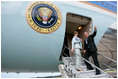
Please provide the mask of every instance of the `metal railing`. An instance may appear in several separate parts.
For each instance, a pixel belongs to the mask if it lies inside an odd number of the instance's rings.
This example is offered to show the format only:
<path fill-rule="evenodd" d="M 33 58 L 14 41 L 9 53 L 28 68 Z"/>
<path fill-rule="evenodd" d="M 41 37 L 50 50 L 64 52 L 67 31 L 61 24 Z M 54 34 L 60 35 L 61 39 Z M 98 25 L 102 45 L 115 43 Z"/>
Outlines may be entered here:
<path fill-rule="evenodd" d="M 77 55 L 83 60 L 85 61 L 95 68 L 99 70 L 103 73 L 112 78 L 112 76 L 111 76 L 96 66 L 89 61 L 82 57 L 77 54 L 75 55 Z M 71 51 L 65 44 L 64 47 L 63 53 L 68 57 L 69 56 L 65 54 L 64 51 L 66 49 L 70 50 L 69 51 L 69 55 Z M 71 61 L 72 61 L 72 60 L 71 59 Z"/>
<path fill-rule="evenodd" d="M 100 62 L 102 64 L 110 69 L 114 71 L 118 71 L 117 70 L 104 63 Z"/>
<path fill-rule="evenodd" d="M 117 64 L 117 61 L 114 60 L 110 58 L 99 53 L 97 54 L 100 55 L 109 60 Z"/>
<path fill-rule="evenodd" d="M 99 53 L 96 53 L 99 55 L 113 62 L 117 65 L 117 61 L 114 60 L 110 58 Z M 102 64 L 107 67 L 115 71 L 118 71 L 114 68 L 113 68 L 106 64 L 102 62 L 101 64 Z M 70 49 L 65 45 L 64 44 L 64 50 L 66 47 L 69 51 Z M 70 55 L 70 50 L 69 53 Z M 65 53 L 64 54 L 67 56 Z"/>

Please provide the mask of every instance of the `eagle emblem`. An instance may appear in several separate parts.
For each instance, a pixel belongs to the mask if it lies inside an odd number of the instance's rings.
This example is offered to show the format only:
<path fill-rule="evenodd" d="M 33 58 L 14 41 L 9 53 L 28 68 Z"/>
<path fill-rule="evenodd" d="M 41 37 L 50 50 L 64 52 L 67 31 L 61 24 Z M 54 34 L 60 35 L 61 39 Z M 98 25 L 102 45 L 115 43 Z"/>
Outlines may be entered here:
<path fill-rule="evenodd" d="M 52 10 L 48 9 L 50 8 L 43 7 L 38 9 L 39 13 L 39 14 L 41 17 L 43 21 L 42 20 L 43 24 L 48 24 L 46 23 L 50 20 L 47 20 L 51 17 L 52 13 Z M 49 21 L 49 23 L 50 23 L 50 22 Z"/>
<path fill-rule="evenodd" d="M 33 29 L 37 32 L 41 33 L 46 34 L 54 32 L 61 26 L 62 20 L 61 12 L 58 7 L 54 4 L 50 2 L 44 1 L 38 1 L 34 2 L 31 2 L 33 3 L 29 4 L 26 10 L 26 19 L 28 23 L 32 28 Z"/>

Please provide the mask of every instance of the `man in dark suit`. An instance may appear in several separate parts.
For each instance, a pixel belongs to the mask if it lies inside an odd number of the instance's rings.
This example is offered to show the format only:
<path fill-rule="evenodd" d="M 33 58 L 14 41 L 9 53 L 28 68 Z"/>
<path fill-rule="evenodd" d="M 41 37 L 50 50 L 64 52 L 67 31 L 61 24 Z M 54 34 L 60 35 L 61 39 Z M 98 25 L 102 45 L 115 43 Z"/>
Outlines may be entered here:
<path fill-rule="evenodd" d="M 97 48 L 94 41 L 94 37 L 95 37 L 97 32 L 97 28 L 95 25 L 94 29 L 94 33 L 90 35 L 89 36 L 87 32 L 84 33 L 84 35 L 86 39 L 84 41 L 84 58 L 87 60 L 89 60 L 89 57 L 92 56 L 94 63 L 97 67 L 99 67 L 99 63 L 97 57 Z M 90 64 L 85 61 L 85 63 L 87 67 L 88 70 L 93 70 L 93 68 Z M 100 72 L 96 67 L 96 75 L 100 74 Z"/>

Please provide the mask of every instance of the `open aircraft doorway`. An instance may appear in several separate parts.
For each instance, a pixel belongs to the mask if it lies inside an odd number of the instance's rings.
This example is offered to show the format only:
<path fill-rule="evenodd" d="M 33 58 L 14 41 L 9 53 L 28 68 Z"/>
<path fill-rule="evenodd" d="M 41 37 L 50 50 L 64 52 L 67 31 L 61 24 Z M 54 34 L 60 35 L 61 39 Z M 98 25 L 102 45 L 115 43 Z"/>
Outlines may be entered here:
<path fill-rule="evenodd" d="M 71 49 L 71 42 L 73 37 L 73 33 L 74 31 L 78 31 L 79 35 L 78 37 L 82 39 L 82 45 L 85 39 L 83 35 L 83 34 L 85 31 L 89 33 L 90 35 L 92 31 L 92 19 L 88 17 L 80 15 L 69 13 L 67 13 L 66 20 L 66 28 L 64 42 L 62 50 L 60 57 L 60 60 L 62 60 L 62 56 L 66 57 L 69 56 L 69 57 L 72 56 L 70 57 L 74 56 L 74 54 L 70 52 L 69 51 L 67 48 L 64 47 L 66 46 Z"/>

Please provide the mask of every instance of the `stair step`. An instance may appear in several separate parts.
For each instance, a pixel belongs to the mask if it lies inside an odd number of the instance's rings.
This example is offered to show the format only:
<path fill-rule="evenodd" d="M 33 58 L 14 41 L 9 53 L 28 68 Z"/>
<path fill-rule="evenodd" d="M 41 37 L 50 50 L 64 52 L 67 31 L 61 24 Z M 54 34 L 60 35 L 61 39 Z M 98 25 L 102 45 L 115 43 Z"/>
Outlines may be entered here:
<path fill-rule="evenodd" d="M 91 74 L 92 75 L 88 74 L 82 74 L 78 77 L 83 78 L 110 78 L 108 77 L 104 74 L 97 75 L 93 74 L 95 75 Z"/>
<path fill-rule="evenodd" d="M 80 74 L 92 73 L 95 73 L 95 70 L 89 70 L 85 71 L 79 71 Z"/>
<path fill-rule="evenodd" d="M 87 71 L 80 71 L 79 74 L 81 78 L 82 76 L 85 77 L 86 75 L 87 78 L 91 76 L 89 75 L 95 75 L 96 71 L 95 73 L 95 70 L 91 70 Z"/>
<path fill-rule="evenodd" d="M 92 79 L 93 78 L 110 78 L 105 74 L 102 74 L 98 75 L 90 75 Z"/>
<path fill-rule="evenodd" d="M 86 65 L 85 65 L 81 67 L 82 69 L 87 70 Z M 71 65 L 71 66 L 75 68 L 75 65 Z"/>
<path fill-rule="evenodd" d="M 63 63 L 66 65 L 71 64 L 75 64 L 75 62 L 73 61 L 69 62 L 71 61 L 67 61 Z M 82 65 L 85 65 L 85 62 L 81 62 Z"/>
<path fill-rule="evenodd" d="M 73 76 L 77 78 L 110 78 L 110 76 L 106 75 L 108 74 L 102 73 L 98 75 L 94 75 L 96 74 L 96 70 L 95 69 L 93 70 L 87 70 L 87 68 L 85 63 L 82 59 L 81 63 L 82 67 L 80 68 L 84 70 L 82 71 L 77 71 L 75 67 L 76 66 L 75 63 L 75 58 L 71 57 L 64 57 L 63 59 L 64 67 L 67 72 L 67 73 L 71 79 Z"/>

